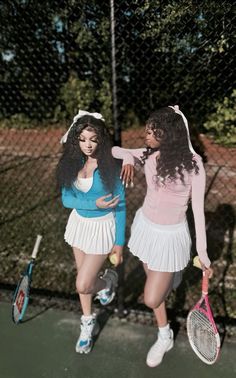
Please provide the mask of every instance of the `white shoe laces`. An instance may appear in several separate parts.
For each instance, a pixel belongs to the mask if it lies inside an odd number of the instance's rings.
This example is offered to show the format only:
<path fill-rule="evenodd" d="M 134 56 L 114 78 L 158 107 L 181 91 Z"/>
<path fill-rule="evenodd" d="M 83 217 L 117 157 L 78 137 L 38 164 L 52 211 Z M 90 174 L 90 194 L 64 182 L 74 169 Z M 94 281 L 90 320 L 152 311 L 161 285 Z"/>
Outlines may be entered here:
<path fill-rule="evenodd" d="M 80 335 L 80 339 L 84 340 L 88 339 L 92 337 L 92 333 L 94 326 L 94 319 L 92 318 L 88 320 L 83 320 L 81 323 L 80 327 L 81 331 Z"/>
<path fill-rule="evenodd" d="M 167 337 L 163 338 L 159 333 L 157 341 L 155 342 L 151 348 L 150 353 L 151 355 L 153 352 L 156 353 L 161 352 L 161 353 L 165 352 L 165 350 L 168 345 L 172 340 L 172 338 L 171 334 Z"/>
<path fill-rule="evenodd" d="M 162 351 L 166 344 L 167 343 L 169 342 L 169 338 L 165 339 L 163 339 L 159 336 L 157 341 L 154 344 L 152 348 L 154 352 L 155 351 L 158 352 L 158 351 Z"/>

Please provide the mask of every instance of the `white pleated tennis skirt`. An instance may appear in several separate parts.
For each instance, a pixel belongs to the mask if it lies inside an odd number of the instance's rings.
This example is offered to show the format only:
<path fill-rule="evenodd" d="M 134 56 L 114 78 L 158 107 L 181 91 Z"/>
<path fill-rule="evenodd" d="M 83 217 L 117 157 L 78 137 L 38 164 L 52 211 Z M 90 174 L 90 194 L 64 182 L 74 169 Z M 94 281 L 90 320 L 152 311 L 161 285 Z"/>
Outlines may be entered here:
<path fill-rule="evenodd" d="M 64 236 L 65 241 L 71 246 L 77 248 L 81 250 L 87 254 L 108 254 L 111 250 L 114 244 L 115 238 L 115 219 L 113 213 L 107 214 L 101 217 L 88 218 L 80 216 L 74 208 L 71 213 L 68 220 Z"/>
<path fill-rule="evenodd" d="M 183 270 L 187 265 L 190 259 L 191 239 L 188 226 L 187 221 L 179 224 L 169 225 L 161 225 L 153 223 L 143 215 L 142 209 L 139 209 L 136 213 L 131 229 L 131 235 L 128 246 L 132 254 L 138 257 L 143 263 L 147 264 L 148 269 L 156 271 L 171 272 L 177 272 Z"/>

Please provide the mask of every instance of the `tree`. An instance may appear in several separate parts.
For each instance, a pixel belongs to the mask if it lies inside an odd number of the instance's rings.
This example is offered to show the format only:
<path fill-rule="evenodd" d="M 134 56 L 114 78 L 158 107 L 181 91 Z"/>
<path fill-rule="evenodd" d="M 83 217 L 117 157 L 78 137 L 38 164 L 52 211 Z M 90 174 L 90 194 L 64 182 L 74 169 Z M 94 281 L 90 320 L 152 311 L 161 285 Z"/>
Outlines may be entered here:
<path fill-rule="evenodd" d="M 233 2 L 226 0 L 222 3 L 216 1 L 174 0 L 151 1 L 147 0 L 115 1 L 115 27 L 117 90 L 119 120 L 124 128 L 128 124 L 143 122 L 154 108 L 175 103 L 179 104 L 189 118 L 193 119 L 198 125 L 202 125 L 215 108 L 216 104 L 232 92 L 234 85 L 233 27 L 234 23 Z M 41 1 L 15 0 L 0 3 L 1 60 L 0 81 L 1 96 L 0 101 L 2 118 L 17 114 L 42 122 L 43 120 L 55 122 L 66 119 L 71 119 L 78 108 L 85 107 L 93 111 L 102 111 L 107 120 L 111 120 L 112 109 L 111 66 L 110 3 L 97 0 L 86 1 L 82 0 Z"/>
<path fill-rule="evenodd" d="M 217 108 L 213 113 L 209 115 L 205 123 L 204 122 L 204 127 L 214 136 L 214 140 L 219 143 L 229 146 L 236 146 L 236 130 L 235 126 L 236 120 L 236 90 L 234 90 L 229 97 L 225 97 L 222 102 L 217 102 L 215 106 Z"/>
<path fill-rule="evenodd" d="M 172 103 L 179 103 L 186 113 L 201 124 L 216 102 L 231 92 L 234 84 L 232 77 L 234 72 L 233 45 L 233 21 L 232 2 L 228 1 L 221 3 L 214 1 L 192 1 L 188 0 L 174 1 L 140 1 L 124 2 L 116 5 L 116 12 L 117 26 L 116 37 L 119 86 L 124 96 L 120 101 L 124 114 L 133 109 L 140 119 L 144 121 L 151 109 Z"/>

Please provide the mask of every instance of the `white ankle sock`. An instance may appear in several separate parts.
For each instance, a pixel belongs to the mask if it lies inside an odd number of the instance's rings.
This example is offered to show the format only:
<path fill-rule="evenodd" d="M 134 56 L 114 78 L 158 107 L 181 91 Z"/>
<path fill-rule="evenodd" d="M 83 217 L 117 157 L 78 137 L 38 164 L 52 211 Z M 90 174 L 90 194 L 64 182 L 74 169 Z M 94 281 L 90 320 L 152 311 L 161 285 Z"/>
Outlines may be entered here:
<path fill-rule="evenodd" d="M 92 319 L 93 317 L 92 313 L 91 315 L 82 315 L 83 320 L 88 321 Z"/>
<path fill-rule="evenodd" d="M 167 325 L 163 327 L 159 327 L 159 332 L 161 337 L 165 339 L 170 337 L 170 327 L 169 322 Z"/>

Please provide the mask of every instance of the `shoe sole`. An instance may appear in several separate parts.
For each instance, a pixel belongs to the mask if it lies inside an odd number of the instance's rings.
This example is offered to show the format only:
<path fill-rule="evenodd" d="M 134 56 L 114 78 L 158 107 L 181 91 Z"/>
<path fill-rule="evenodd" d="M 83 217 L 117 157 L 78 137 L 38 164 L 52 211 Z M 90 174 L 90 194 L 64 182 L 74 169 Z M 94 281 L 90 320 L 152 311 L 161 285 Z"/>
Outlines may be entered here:
<path fill-rule="evenodd" d="M 118 286 L 118 277 L 119 279 L 117 272 L 113 271 L 115 270 L 109 269 L 109 272 L 111 272 L 110 275 L 113 276 L 115 281 L 113 285 L 115 288 Z"/>
<path fill-rule="evenodd" d="M 91 345 L 86 349 L 82 350 L 84 349 L 77 349 L 75 348 L 76 353 L 82 354 L 86 354 L 90 353 L 92 349 L 94 344 L 93 341 L 92 341 Z"/>
<path fill-rule="evenodd" d="M 162 360 L 160 362 L 153 364 L 149 362 L 146 360 L 146 362 L 147 366 L 148 366 L 152 368 L 156 367 L 161 364 L 162 361 L 166 352 L 170 351 L 173 347 L 174 345 L 174 343 L 170 345 L 170 346 L 166 351 L 163 356 Z"/>
<path fill-rule="evenodd" d="M 76 350 L 76 353 L 82 354 L 86 354 L 90 353 L 90 352 L 92 348 L 93 347 L 89 348 L 88 350 Z"/>

